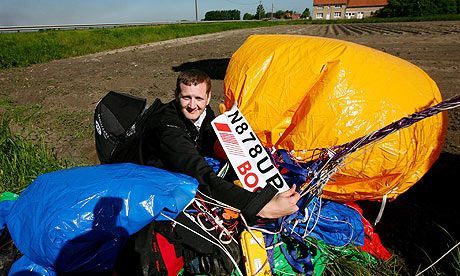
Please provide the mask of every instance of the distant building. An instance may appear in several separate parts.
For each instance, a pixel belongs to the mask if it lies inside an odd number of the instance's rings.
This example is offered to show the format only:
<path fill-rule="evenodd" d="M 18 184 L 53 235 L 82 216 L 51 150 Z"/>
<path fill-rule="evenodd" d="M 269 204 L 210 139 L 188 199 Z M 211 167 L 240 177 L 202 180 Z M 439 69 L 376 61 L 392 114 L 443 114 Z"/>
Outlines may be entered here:
<path fill-rule="evenodd" d="M 288 18 L 295 19 L 299 19 L 301 18 L 301 14 L 295 13 L 291 13 L 287 12 L 289 13 L 285 13 L 285 16 Z"/>
<path fill-rule="evenodd" d="M 313 0 L 313 14 L 312 18 L 315 20 L 326 19 L 326 20 L 335 19 L 360 19 L 371 16 L 378 10 L 382 8 L 388 4 L 388 0 Z"/>

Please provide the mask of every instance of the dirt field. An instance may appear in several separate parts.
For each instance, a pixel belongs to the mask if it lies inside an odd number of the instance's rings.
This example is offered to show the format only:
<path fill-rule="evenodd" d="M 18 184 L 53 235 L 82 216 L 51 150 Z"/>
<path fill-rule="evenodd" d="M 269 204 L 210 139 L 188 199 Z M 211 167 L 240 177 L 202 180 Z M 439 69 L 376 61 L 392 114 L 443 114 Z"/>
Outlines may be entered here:
<path fill-rule="evenodd" d="M 436 81 L 445 99 L 460 93 L 460 22 L 418 22 L 412 23 L 360 24 L 285 26 L 233 31 L 174 40 L 41 64 L 23 68 L 0 71 L 0 99 L 9 99 L 16 105 L 28 106 L 31 119 L 24 123 L 28 129 L 33 128 L 45 134 L 45 138 L 55 149 L 59 156 L 90 164 L 97 162 L 92 135 L 92 118 L 94 106 L 101 97 L 110 90 L 127 92 L 148 98 L 149 102 L 158 97 L 165 101 L 172 98 L 175 79 L 177 72 L 190 67 L 211 68 L 213 81 L 214 107 L 222 100 L 223 82 L 226 67 L 232 54 L 250 34 L 273 33 L 321 36 L 341 39 L 365 45 L 401 57 L 424 69 Z M 435 224 L 445 227 L 457 242 L 460 238 L 459 214 L 454 193 L 449 192 L 458 183 L 460 168 L 460 108 L 449 112 L 449 126 L 443 155 L 430 173 L 413 189 L 390 205 L 377 229 L 392 250 L 401 252 L 408 260 L 410 269 L 424 268 L 429 262 L 420 248 L 426 249 L 430 257 L 434 260 L 447 250 L 453 243 Z M 22 126 L 15 126 L 15 130 L 20 131 Z M 426 223 L 427 216 L 433 219 Z M 393 242 L 395 238 L 401 242 Z"/>
<path fill-rule="evenodd" d="M 80 162 L 91 163 L 97 162 L 91 134 L 92 120 L 91 116 L 96 102 L 109 90 L 122 91 L 145 97 L 150 101 L 159 96 L 162 100 L 170 100 L 177 71 L 192 67 L 211 68 L 213 75 L 214 107 L 222 98 L 224 73 L 230 57 L 250 34 L 271 33 L 309 35 L 331 37 L 351 41 L 393 54 L 409 61 L 421 67 L 436 81 L 444 97 L 450 97 L 459 93 L 457 89 L 460 85 L 460 22 L 430 22 L 426 23 L 356 24 L 287 26 L 234 31 L 173 40 L 97 54 L 36 65 L 25 68 L 0 71 L 0 97 L 12 100 L 15 105 L 34 105 L 30 124 L 39 129 L 45 130 L 58 155 Z M 449 113 L 450 125 L 445 151 L 455 154 L 460 154 L 460 122 L 459 109 Z"/>

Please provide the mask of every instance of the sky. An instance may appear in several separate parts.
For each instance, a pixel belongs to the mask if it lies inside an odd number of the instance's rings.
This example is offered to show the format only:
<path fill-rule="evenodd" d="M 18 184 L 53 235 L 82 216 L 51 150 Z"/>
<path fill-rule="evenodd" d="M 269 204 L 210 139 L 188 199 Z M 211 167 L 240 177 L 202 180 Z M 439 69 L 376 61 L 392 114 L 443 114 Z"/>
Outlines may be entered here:
<path fill-rule="evenodd" d="M 255 14 L 259 0 L 135 0 L 39 0 L 0 0 L 0 26 L 50 25 L 71 24 L 117 23 L 154 22 L 186 20 L 195 20 L 195 1 L 198 7 L 198 20 L 203 19 L 207 11 L 216 10 L 231 10 L 236 9 L 241 11 L 241 18 L 246 13 Z M 266 12 L 271 12 L 273 3 L 273 10 L 293 10 L 301 14 L 307 7 L 312 11 L 312 0 L 261 0 Z"/>

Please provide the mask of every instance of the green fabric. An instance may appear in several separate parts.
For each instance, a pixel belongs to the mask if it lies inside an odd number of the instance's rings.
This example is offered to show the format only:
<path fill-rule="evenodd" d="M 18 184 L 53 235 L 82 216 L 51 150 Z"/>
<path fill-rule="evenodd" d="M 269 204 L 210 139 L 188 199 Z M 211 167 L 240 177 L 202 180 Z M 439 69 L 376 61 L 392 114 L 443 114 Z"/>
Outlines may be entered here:
<path fill-rule="evenodd" d="M 327 245 L 323 241 L 311 238 L 307 238 L 305 243 L 308 247 L 311 254 L 311 260 L 314 268 L 313 273 L 314 276 L 322 276 L 328 265 L 332 265 L 335 263 L 341 263 L 340 259 L 344 259 L 365 267 L 371 264 L 376 264 L 377 260 L 370 254 L 361 250 L 357 247 L 353 246 L 336 247 Z M 277 246 L 273 249 L 273 264 L 272 271 L 273 275 L 299 275 L 288 262 L 281 250 L 281 246 L 287 247 L 285 243 Z M 239 276 L 235 269 L 231 276 Z M 278 235 L 275 235 L 274 240 L 278 242 Z M 178 274 L 183 276 L 183 270 Z M 289 242 L 284 239 L 283 241 Z"/>
<path fill-rule="evenodd" d="M 327 245 L 322 241 L 314 239 L 310 239 L 308 240 L 312 247 L 312 261 L 314 268 L 313 276 L 318 276 L 322 275 L 328 264 L 334 263 L 335 260 L 339 258 L 345 258 L 357 263 L 362 264 L 366 266 L 370 264 L 375 264 L 377 261 L 372 255 L 366 252 L 359 250 L 359 248 L 353 246 L 337 247 Z"/>
<path fill-rule="evenodd" d="M 14 193 L 8 192 L 2 192 L 4 193 L 0 194 L 0 203 L 1 201 L 12 200 L 16 200 L 18 197 L 18 195 Z"/>
<path fill-rule="evenodd" d="M 295 275 L 299 274 L 295 272 L 286 259 L 284 255 L 281 250 L 281 246 L 287 247 L 284 243 L 282 245 L 275 247 L 273 251 L 274 255 L 273 257 L 274 261 L 273 262 L 273 266 L 272 270 L 274 275 Z M 277 238 L 275 235 L 275 240 L 277 240 Z"/>

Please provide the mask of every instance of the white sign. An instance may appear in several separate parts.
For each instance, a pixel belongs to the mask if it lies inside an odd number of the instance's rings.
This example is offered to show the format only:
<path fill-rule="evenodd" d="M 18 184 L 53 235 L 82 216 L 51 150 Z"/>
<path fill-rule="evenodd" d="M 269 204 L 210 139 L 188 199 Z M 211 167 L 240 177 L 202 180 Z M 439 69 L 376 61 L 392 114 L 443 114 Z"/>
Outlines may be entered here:
<path fill-rule="evenodd" d="M 255 191 L 264 187 L 268 184 L 272 185 L 282 192 L 287 191 L 289 188 L 278 170 L 271 161 L 270 157 L 253 131 L 251 127 L 235 104 L 232 109 L 216 117 L 212 122 L 213 128 L 229 160 L 244 188 L 250 191 Z"/>

